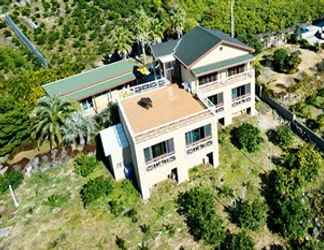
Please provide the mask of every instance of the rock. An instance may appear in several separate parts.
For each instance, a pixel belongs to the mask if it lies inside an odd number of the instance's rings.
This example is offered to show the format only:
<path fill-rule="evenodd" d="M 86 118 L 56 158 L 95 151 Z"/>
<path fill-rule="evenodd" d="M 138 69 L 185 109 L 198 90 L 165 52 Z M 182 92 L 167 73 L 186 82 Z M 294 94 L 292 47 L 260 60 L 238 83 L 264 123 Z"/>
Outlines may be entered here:
<path fill-rule="evenodd" d="M 6 227 L 8 228 L 0 228 L 0 238 L 8 237 L 10 233 L 10 227 Z"/>

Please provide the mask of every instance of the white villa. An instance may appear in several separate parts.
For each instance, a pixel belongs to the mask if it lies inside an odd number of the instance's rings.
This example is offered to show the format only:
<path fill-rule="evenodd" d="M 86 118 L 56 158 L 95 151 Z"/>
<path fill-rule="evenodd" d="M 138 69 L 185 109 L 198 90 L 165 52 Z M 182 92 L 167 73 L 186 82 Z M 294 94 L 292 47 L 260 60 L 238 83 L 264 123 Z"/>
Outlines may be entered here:
<path fill-rule="evenodd" d="M 92 115 L 105 109 L 109 103 L 114 102 L 118 104 L 121 123 L 106 129 L 100 132 L 102 150 L 105 157 L 104 161 L 116 180 L 127 178 L 134 179 L 144 199 L 149 199 L 151 188 L 156 184 L 168 178 L 174 179 L 179 183 L 188 180 L 188 169 L 203 163 L 215 167 L 219 164 L 218 141 L 218 128 L 219 124 L 226 126 L 232 123 L 232 118 L 243 113 L 255 115 L 255 75 L 253 66 L 254 50 L 238 40 L 218 31 L 198 26 L 178 40 L 170 40 L 151 47 L 154 62 L 159 64 L 161 74 L 157 80 L 138 85 L 135 69 L 139 67 L 138 62 L 132 59 L 123 60 L 44 85 L 45 90 L 49 96 L 63 96 L 79 102 L 82 109 L 86 115 Z"/>
<path fill-rule="evenodd" d="M 127 97 L 118 99 L 118 104 L 121 122 L 100 132 L 101 141 L 107 165 L 116 180 L 133 177 L 144 199 L 149 199 L 151 189 L 154 185 L 168 178 L 173 179 L 179 183 L 188 180 L 188 169 L 203 163 L 215 167 L 219 164 L 217 128 L 220 123 L 225 126 L 232 123 L 232 118 L 243 113 L 255 115 L 255 77 L 253 65 L 254 56 L 252 54 L 253 50 L 239 41 L 219 31 L 211 30 L 198 26 L 191 31 L 187 33 L 179 40 L 173 40 L 152 46 L 152 53 L 155 60 L 159 62 L 163 76 L 161 80 L 138 86 L 138 91 Z"/>

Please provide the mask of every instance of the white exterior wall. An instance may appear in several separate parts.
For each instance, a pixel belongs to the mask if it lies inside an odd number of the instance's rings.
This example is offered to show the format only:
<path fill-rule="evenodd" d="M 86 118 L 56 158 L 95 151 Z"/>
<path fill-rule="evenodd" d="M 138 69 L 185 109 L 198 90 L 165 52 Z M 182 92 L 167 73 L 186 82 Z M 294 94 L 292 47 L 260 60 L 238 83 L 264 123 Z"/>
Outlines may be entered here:
<path fill-rule="evenodd" d="M 182 64 L 180 66 L 182 82 L 185 82 L 190 84 L 191 85 L 191 89 L 193 93 L 196 93 L 197 91 L 197 79 L 192 73 L 189 69 L 185 68 Z"/>
<path fill-rule="evenodd" d="M 218 155 L 217 119 L 213 118 L 198 122 L 185 127 L 138 144 L 130 143 L 132 153 L 134 169 L 135 169 L 136 175 L 143 199 L 148 199 L 150 196 L 150 189 L 156 184 L 167 179 L 172 169 L 176 168 L 178 176 L 178 184 L 189 179 L 188 173 L 189 169 L 202 163 L 207 154 L 212 152 L 213 154 L 214 166 L 217 166 L 219 162 Z M 148 172 L 146 169 L 150 164 L 145 164 L 144 151 L 145 148 L 166 140 L 173 138 L 176 160 L 158 167 Z M 198 151 L 191 154 L 186 154 L 185 133 L 197 128 L 201 127 L 210 123 L 212 127 L 212 145 L 206 147 Z"/>
<path fill-rule="evenodd" d="M 240 49 L 226 45 L 220 44 L 211 50 L 208 54 L 201 57 L 198 61 L 193 64 L 191 68 L 195 68 L 203 66 L 233 58 L 244 55 L 249 54 L 249 52 L 245 50 Z"/>
<path fill-rule="evenodd" d="M 185 79 L 192 84 L 193 93 L 197 93 L 197 89 L 203 97 L 208 97 L 223 92 L 224 102 L 224 110 L 216 115 L 218 119 L 224 118 L 224 122 L 225 126 L 226 126 L 232 123 L 232 119 L 233 115 L 237 115 L 241 112 L 246 111 L 247 108 L 251 108 L 251 115 L 256 115 L 255 104 L 255 76 L 242 80 L 238 78 L 235 82 L 235 76 L 230 84 L 226 82 L 227 78 L 228 80 L 227 69 L 219 71 L 218 76 L 218 80 L 215 84 L 216 88 L 211 91 L 206 92 L 202 90 L 199 90 L 200 88 L 198 84 L 198 79 L 194 77 L 190 70 L 182 66 L 181 67 L 182 76 L 192 76 Z M 235 107 L 232 107 L 232 89 L 248 83 L 252 84 L 251 85 L 251 101 L 249 102 L 243 103 Z M 252 62 L 246 63 L 246 71 L 252 71 L 253 67 Z"/>

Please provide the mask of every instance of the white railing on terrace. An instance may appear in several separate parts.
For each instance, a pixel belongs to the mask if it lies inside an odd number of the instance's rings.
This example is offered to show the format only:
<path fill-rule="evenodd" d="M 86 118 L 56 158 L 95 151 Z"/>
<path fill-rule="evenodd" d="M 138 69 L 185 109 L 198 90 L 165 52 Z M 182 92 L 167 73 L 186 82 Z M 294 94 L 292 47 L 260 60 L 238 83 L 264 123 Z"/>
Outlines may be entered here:
<path fill-rule="evenodd" d="M 211 118 L 213 114 L 209 109 L 205 109 L 205 110 L 187 116 L 170 122 L 156 127 L 139 133 L 135 135 L 135 141 L 138 143 L 161 135 L 188 125 L 193 123 L 197 121 L 200 121 L 204 119 Z"/>
<path fill-rule="evenodd" d="M 236 98 L 232 100 L 232 107 L 236 107 L 237 106 L 244 103 L 252 101 L 251 100 L 251 94 L 246 94 L 246 95 Z"/>
<path fill-rule="evenodd" d="M 201 93 L 198 90 L 197 95 L 198 99 L 205 105 L 207 109 L 211 111 L 215 116 L 216 114 L 221 112 L 224 111 L 224 104 L 217 105 L 217 106 L 211 101 L 210 100 L 208 97 L 202 97 Z"/>
<path fill-rule="evenodd" d="M 154 80 L 149 82 L 134 86 L 129 88 L 130 95 L 139 94 L 144 92 L 150 90 L 162 87 L 167 85 L 171 83 L 170 82 L 169 80 L 165 78 L 161 78 L 161 79 Z"/>
<path fill-rule="evenodd" d="M 255 70 L 253 69 L 249 69 L 251 70 L 248 70 L 239 74 L 228 77 L 225 79 L 219 79 L 213 82 L 208 83 L 203 85 L 199 85 L 199 90 L 204 91 L 204 92 L 207 91 L 214 89 L 215 87 L 222 86 L 240 81 L 243 81 L 247 79 L 253 78 L 255 74 Z"/>

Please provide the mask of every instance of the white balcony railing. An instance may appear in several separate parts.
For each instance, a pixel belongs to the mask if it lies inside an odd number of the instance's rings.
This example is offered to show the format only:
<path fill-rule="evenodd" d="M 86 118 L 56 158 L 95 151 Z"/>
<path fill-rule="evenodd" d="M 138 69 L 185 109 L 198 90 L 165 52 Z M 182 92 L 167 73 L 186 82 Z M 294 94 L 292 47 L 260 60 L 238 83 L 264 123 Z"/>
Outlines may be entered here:
<path fill-rule="evenodd" d="M 227 85 L 238 82 L 253 78 L 254 78 L 255 74 L 255 73 L 254 69 L 250 69 L 250 70 L 243 72 L 239 74 L 228 77 L 225 79 L 218 79 L 218 80 L 207 84 L 201 85 L 199 85 L 199 90 L 202 92 L 207 92 L 218 88 Z"/>
<path fill-rule="evenodd" d="M 165 78 L 160 78 L 162 79 L 159 79 L 145 83 L 131 87 L 128 89 L 130 95 L 143 93 L 143 92 L 154 89 L 162 87 L 167 85 L 171 83 L 170 82 L 169 80 Z"/>
<path fill-rule="evenodd" d="M 244 103 L 252 101 L 251 100 L 251 94 L 249 94 L 233 99 L 232 102 L 232 107 L 235 107 Z"/>

